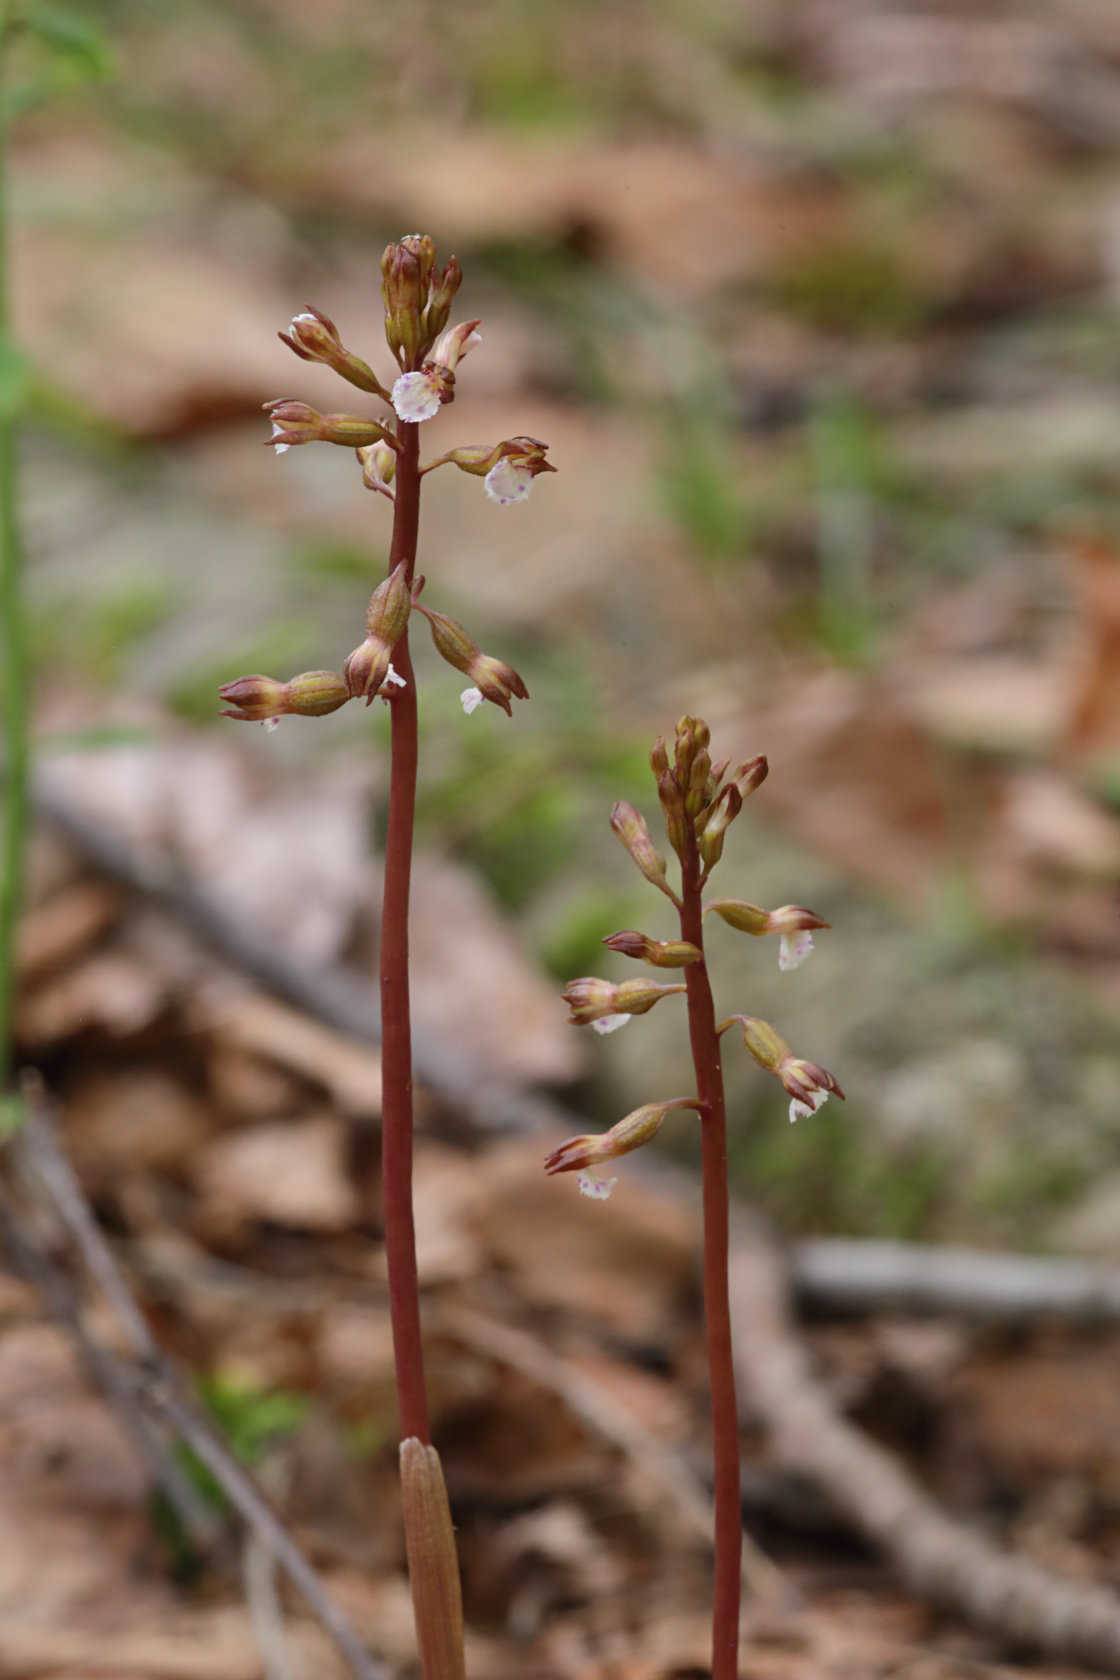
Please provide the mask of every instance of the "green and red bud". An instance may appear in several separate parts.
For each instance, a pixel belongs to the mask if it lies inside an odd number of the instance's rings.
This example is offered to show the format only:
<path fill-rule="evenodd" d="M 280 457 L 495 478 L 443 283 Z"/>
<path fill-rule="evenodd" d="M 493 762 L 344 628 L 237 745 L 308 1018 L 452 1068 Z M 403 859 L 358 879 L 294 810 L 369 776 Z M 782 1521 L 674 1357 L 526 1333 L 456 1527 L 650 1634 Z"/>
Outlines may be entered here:
<path fill-rule="evenodd" d="M 732 783 L 723 789 L 707 816 L 702 829 L 698 836 L 698 849 L 706 872 L 710 872 L 721 858 L 727 829 L 739 814 L 742 807 L 742 797 L 736 785 Z"/>
<path fill-rule="evenodd" d="M 738 765 L 732 775 L 731 781 L 737 788 L 744 800 L 759 787 L 768 775 L 768 761 L 764 755 L 758 755 Z"/>
<path fill-rule="evenodd" d="M 431 241 L 423 236 L 410 236 L 398 244 L 390 244 L 383 254 L 381 263 L 386 339 L 393 354 L 403 368 L 416 368 L 431 342 L 423 320 L 428 298 L 430 277 L 434 260 L 434 248 Z"/>
<path fill-rule="evenodd" d="M 613 808 L 610 821 L 612 829 L 629 853 L 644 877 L 678 903 L 677 897 L 668 883 L 666 859 L 653 845 L 645 820 L 632 804 L 626 801 L 618 801 Z"/>
<path fill-rule="evenodd" d="M 456 258 L 452 256 L 442 270 L 434 268 L 430 280 L 429 299 L 425 313 L 424 324 L 426 335 L 431 339 L 438 337 L 446 328 L 452 304 L 462 282 L 462 271 Z"/>
<path fill-rule="evenodd" d="M 698 747 L 692 759 L 687 786 L 684 793 L 684 803 L 686 815 L 693 821 L 700 815 L 708 801 L 708 786 L 711 770 L 710 755 L 706 747 Z"/>
<path fill-rule="evenodd" d="M 701 959 L 703 954 L 697 946 L 687 941 L 655 941 L 634 930 L 622 930 L 604 938 L 602 942 L 612 951 L 647 963 L 658 968 L 676 968 L 686 966 Z"/>
<path fill-rule="evenodd" d="M 265 442 L 280 454 L 291 446 L 317 441 L 322 441 L 349 447 L 362 447 L 390 437 L 384 426 L 375 421 L 349 413 L 322 414 L 304 403 L 290 399 L 278 399 L 263 405 L 273 424 L 273 435 Z"/>
<path fill-rule="evenodd" d="M 238 720 L 263 722 L 285 715 L 322 716 L 333 712 L 346 703 L 350 696 L 345 679 L 333 671 L 305 672 L 285 683 L 258 674 L 243 677 L 219 688 L 219 696 L 228 704 L 221 714 Z"/>
<path fill-rule="evenodd" d="M 294 317 L 287 332 L 277 334 L 300 359 L 326 364 L 359 389 L 386 398 L 388 393 L 365 362 L 346 349 L 332 320 L 308 304 L 304 312 Z"/>
<path fill-rule="evenodd" d="M 667 985 L 645 980 L 628 981 L 617 984 L 595 977 L 582 977 L 569 982 L 562 995 L 570 1010 L 569 1024 L 587 1025 L 612 1016 L 630 1016 L 647 1013 L 661 998 L 686 991 L 684 984 Z"/>
<path fill-rule="evenodd" d="M 700 1108 L 696 1099 L 677 1098 L 664 1102 L 644 1105 L 631 1113 L 605 1133 L 576 1136 L 568 1140 L 551 1152 L 545 1161 L 545 1172 L 550 1175 L 571 1171 L 581 1171 L 621 1157 L 648 1143 L 658 1132 L 667 1114 L 675 1110 Z"/>

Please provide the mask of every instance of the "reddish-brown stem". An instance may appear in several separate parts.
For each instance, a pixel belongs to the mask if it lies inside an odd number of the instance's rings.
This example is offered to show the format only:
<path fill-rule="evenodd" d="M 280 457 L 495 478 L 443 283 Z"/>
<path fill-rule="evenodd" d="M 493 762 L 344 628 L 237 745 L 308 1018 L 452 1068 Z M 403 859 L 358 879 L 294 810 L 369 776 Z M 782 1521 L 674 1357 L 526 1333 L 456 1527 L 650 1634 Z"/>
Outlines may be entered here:
<path fill-rule="evenodd" d="M 401 1436 L 431 1443 L 422 1349 L 412 1196 L 413 1123 L 408 920 L 418 751 L 417 698 L 406 630 L 393 652 L 394 667 L 406 686 L 392 689 L 391 767 L 380 956 L 383 1086 L 382 1111 L 382 1186 L 384 1227 Z M 404 560 L 410 584 L 415 566 L 420 494 L 418 426 L 402 423 L 395 481 L 394 517 L 389 572 Z"/>
<path fill-rule="evenodd" d="M 691 1046 L 700 1108 L 702 1138 L 703 1282 L 713 1436 L 715 1525 L 712 1680 L 736 1680 L 738 1661 L 742 1533 L 738 1420 L 733 1363 L 728 1273 L 729 1247 L 729 1202 L 725 1095 L 712 992 L 704 959 L 685 968 Z M 681 937 L 703 950 L 701 863 L 692 834 L 682 864 Z"/>

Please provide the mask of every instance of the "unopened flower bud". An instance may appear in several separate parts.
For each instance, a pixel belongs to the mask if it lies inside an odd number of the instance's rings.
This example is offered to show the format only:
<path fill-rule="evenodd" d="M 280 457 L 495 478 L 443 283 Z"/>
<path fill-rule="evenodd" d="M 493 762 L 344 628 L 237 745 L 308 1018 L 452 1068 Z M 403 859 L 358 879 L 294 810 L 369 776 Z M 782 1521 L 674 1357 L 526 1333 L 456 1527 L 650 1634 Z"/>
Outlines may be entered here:
<path fill-rule="evenodd" d="M 361 465 L 363 481 L 367 488 L 379 492 L 391 500 L 395 500 L 395 493 L 391 487 L 396 471 L 397 458 L 396 451 L 383 441 L 356 450 L 356 455 Z"/>
<path fill-rule="evenodd" d="M 603 938 L 603 943 L 611 950 L 659 968 L 676 968 L 686 966 L 701 959 L 703 952 L 695 945 L 686 941 L 655 941 L 636 931 L 624 930 Z"/>
<path fill-rule="evenodd" d="M 304 312 L 293 318 L 287 333 L 281 332 L 277 335 L 302 359 L 326 364 L 359 389 L 384 397 L 389 395 L 366 363 L 346 349 L 332 320 L 308 304 Z"/>
<path fill-rule="evenodd" d="M 677 897 L 668 884 L 666 860 L 653 845 L 645 820 L 632 804 L 626 801 L 618 801 L 613 808 L 610 821 L 612 829 L 631 856 L 644 877 L 678 903 Z"/>
<path fill-rule="evenodd" d="M 669 1112 L 681 1109 L 698 1109 L 699 1105 L 695 1099 L 678 1098 L 663 1102 L 644 1105 L 628 1115 L 607 1132 L 573 1137 L 551 1152 L 545 1161 L 545 1171 L 550 1175 L 571 1171 L 581 1171 L 620 1157 L 646 1144 L 656 1135 Z"/>
<path fill-rule="evenodd" d="M 694 755 L 690 769 L 688 783 L 684 796 L 685 814 L 694 821 L 707 803 L 707 790 L 711 767 L 710 755 L 706 747 L 698 747 Z"/>
<path fill-rule="evenodd" d="M 411 236 L 399 244 L 389 244 L 382 256 L 382 294 L 384 302 L 386 339 L 398 360 L 405 368 L 415 367 L 427 346 L 423 315 L 427 305 L 431 262 L 422 236 Z M 420 253 L 419 257 L 412 246 L 416 246 Z"/>
<path fill-rule="evenodd" d="M 686 814 L 684 798 L 673 771 L 667 768 L 658 778 L 658 793 L 664 816 L 667 835 L 674 850 L 683 861 L 688 852 L 692 837 L 692 826 Z"/>
<path fill-rule="evenodd" d="M 323 441 L 347 447 L 361 447 L 389 437 L 385 426 L 361 416 L 346 413 L 322 414 L 306 404 L 288 399 L 279 399 L 263 405 L 272 422 L 273 434 L 266 442 L 280 454 L 291 446 L 316 441 Z"/>
<path fill-rule="evenodd" d="M 654 742 L 650 755 L 650 764 L 653 772 L 658 781 L 669 772 L 669 762 L 664 737 L 660 737 Z"/>
<path fill-rule="evenodd" d="M 345 680 L 335 672 L 317 671 L 300 674 L 285 684 L 261 675 L 247 676 L 219 688 L 220 697 L 230 703 L 222 714 L 239 720 L 264 722 L 284 715 L 323 716 L 338 710 L 350 697 Z"/>
<path fill-rule="evenodd" d="M 732 774 L 732 781 L 744 799 L 756 790 L 766 778 L 768 773 L 768 761 L 764 755 L 758 755 L 740 764 Z"/>
<path fill-rule="evenodd" d="M 458 324 L 442 334 L 434 346 L 431 359 L 435 365 L 453 374 L 459 361 L 481 342 L 481 334 L 476 330 L 481 324 L 479 319 Z"/>
<path fill-rule="evenodd" d="M 442 270 L 435 269 L 431 277 L 428 303 L 424 323 L 426 334 L 433 339 L 443 332 L 446 327 L 452 304 L 462 282 L 462 271 L 456 258 L 452 256 Z"/>
<path fill-rule="evenodd" d="M 687 990 L 683 984 L 666 985 L 646 980 L 635 980 L 617 984 L 595 977 L 582 977 L 569 982 L 562 995 L 570 1010 L 569 1024 L 587 1025 L 611 1016 L 644 1014 L 663 998 Z"/>
<path fill-rule="evenodd" d="M 742 798 L 736 785 L 732 783 L 723 789 L 710 813 L 698 838 L 698 848 L 706 871 L 710 871 L 721 858 L 727 829 L 739 814 L 742 806 Z"/>
<path fill-rule="evenodd" d="M 845 1101 L 845 1094 L 833 1076 L 817 1064 L 794 1056 L 788 1044 L 769 1023 L 755 1018 L 737 1016 L 733 1018 L 742 1026 L 745 1046 L 755 1060 L 765 1069 L 777 1075 L 791 1099 L 789 1114 L 791 1122 L 817 1111 L 832 1093 Z"/>
<path fill-rule="evenodd" d="M 411 1436 L 400 1444 L 402 1511 L 421 1674 L 425 1680 L 466 1680 L 460 1579 L 451 1513 L 439 1458 L 436 1449 Z"/>

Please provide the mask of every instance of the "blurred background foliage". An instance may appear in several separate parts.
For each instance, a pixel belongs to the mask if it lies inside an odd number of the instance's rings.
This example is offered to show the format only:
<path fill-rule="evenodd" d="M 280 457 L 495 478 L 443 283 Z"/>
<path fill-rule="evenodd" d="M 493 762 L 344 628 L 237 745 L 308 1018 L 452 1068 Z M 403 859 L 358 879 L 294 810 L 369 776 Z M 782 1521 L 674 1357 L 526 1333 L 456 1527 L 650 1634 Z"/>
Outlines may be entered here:
<path fill-rule="evenodd" d="M 779 978 L 772 948 L 726 935 L 717 958 L 725 1006 L 765 1015 L 842 1078 L 850 1099 L 791 1131 L 780 1102 L 731 1057 L 740 1178 L 802 1227 L 1096 1246 L 1120 1197 L 1117 872 L 1120 868 L 1120 508 L 1120 21 L 1106 0 L 983 6 L 655 0 L 422 3 L 102 0 L 85 52 L 99 75 L 27 102 L 15 159 L 16 300 L 34 383 L 27 463 L 42 750 L 119 730 L 155 743 L 209 730 L 257 776 L 315 789 L 321 768 L 354 766 L 375 844 L 383 817 L 386 720 L 377 708 L 263 736 L 216 723 L 216 684 L 251 668 L 278 673 L 342 663 L 387 552 L 388 513 L 340 450 L 262 451 L 261 402 L 281 394 L 347 407 L 324 370 L 296 365 L 274 336 L 309 297 L 383 373 L 377 260 L 384 241 L 419 226 L 464 263 L 462 311 L 483 316 L 485 340 L 430 433 L 440 449 L 523 432 L 548 439 L 560 474 L 508 512 L 486 504 L 474 479 L 429 479 L 421 559 L 430 600 L 524 673 L 534 699 L 513 717 L 460 715 L 455 678 L 422 648 L 424 750 L 420 835 L 479 873 L 536 962 L 556 977 L 623 966 L 597 955 L 599 937 L 624 924 L 668 932 L 606 830 L 614 798 L 649 804 L 647 744 L 684 710 L 709 716 L 719 753 L 769 752 L 772 775 L 727 844 L 720 891 L 762 903 L 808 902 L 835 923 L 806 970 Z M 678 1078 L 684 1031 L 667 1007 L 589 1052 L 586 1102 L 604 1120 Z"/>

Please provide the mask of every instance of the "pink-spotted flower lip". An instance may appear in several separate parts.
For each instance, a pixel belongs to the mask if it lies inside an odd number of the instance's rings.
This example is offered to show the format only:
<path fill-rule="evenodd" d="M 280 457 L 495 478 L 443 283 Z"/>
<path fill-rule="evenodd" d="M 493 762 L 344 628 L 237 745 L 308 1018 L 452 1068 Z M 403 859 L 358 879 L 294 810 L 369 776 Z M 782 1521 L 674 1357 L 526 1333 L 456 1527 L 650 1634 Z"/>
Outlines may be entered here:
<path fill-rule="evenodd" d="M 464 689 L 460 695 L 460 699 L 464 713 L 469 716 L 483 703 L 484 697 L 480 689 L 472 686 Z"/>
<path fill-rule="evenodd" d="M 601 1179 L 587 1169 L 578 1174 L 577 1182 L 580 1193 L 592 1200 L 607 1201 L 618 1181 L 616 1176 Z"/>
<path fill-rule="evenodd" d="M 526 500 L 531 492 L 534 474 L 530 467 L 508 459 L 502 459 L 497 462 L 485 476 L 484 485 L 487 497 L 501 506 Z"/>
<path fill-rule="evenodd" d="M 399 418 L 407 423 L 418 423 L 434 417 L 438 412 L 443 398 L 444 383 L 438 369 L 430 371 L 407 372 L 401 375 L 393 385 L 391 395 L 392 404 Z"/>
<path fill-rule="evenodd" d="M 779 947 L 779 967 L 782 972 L 789 972 L 798 969 L 813 951 L 814 945 L 812 933 L 807 930 L 801 930 L 796 932 L 782 935 Z"/>
<path fill-rule="evenodd" d="M 633 1019 L 633 1014 L 623 1012 L 613 1015 L 604 1017 L 594 1020 L 590 1023 L 592 1030 L 601 1035 L 609 1035 L 627 1024 Z"/>

